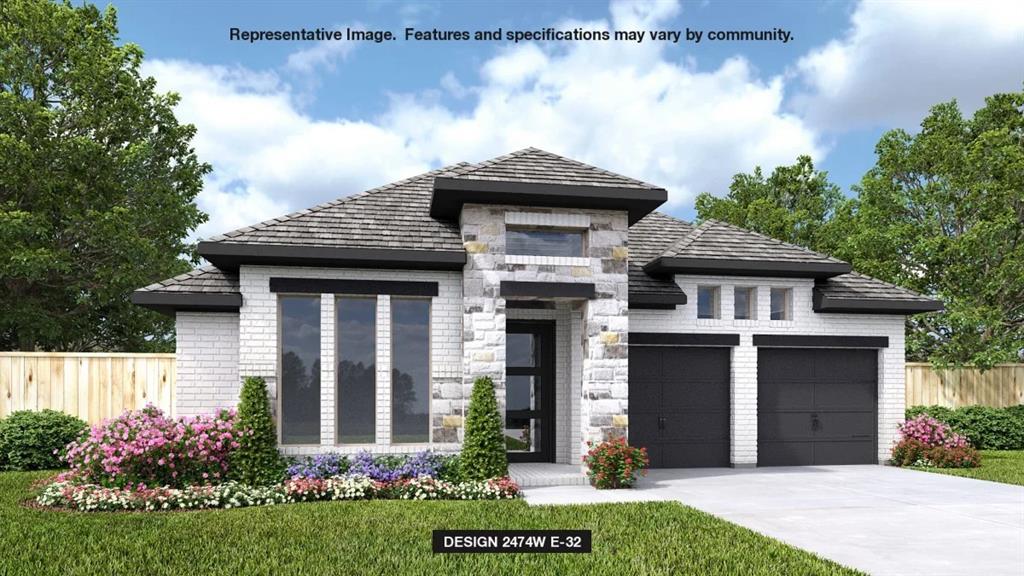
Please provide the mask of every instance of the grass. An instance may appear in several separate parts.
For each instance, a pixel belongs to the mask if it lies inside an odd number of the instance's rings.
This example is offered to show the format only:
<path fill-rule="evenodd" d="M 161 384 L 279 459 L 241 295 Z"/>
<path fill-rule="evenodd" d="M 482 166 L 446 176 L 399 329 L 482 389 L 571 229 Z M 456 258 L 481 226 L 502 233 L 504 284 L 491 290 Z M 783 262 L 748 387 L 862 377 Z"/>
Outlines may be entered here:
<path fill-rule="evenodd" d="M 859 574 L 852 570 L 677 503 L 643 503 L 558 507 L 528 507 L 522 501 L 486 502 L 424 502 L 382 501 L 309 503 L 247 509 L 167 513 L 74 513 L 25 508 L 19 503 L 32 497 L 31 482 L 46 477 L 46 473 L 0 473 L 0 574 L 201 574 L 210 575 L 267 574 L 585 574 L 592 576 L 607 574 Z M 589 554 L 432 554 L 430 540 L 432 529 L 592 529 L 594 551 Z"/>
<path fill-rule="evenodd" d="M 913 468 L 917 470 L 922 470 L 930 472 L 959 476 L 991 481 L 1024 486 L 1024 450 L 1015 451 L 982 450 L 981 466 L 974 468 Z"/>

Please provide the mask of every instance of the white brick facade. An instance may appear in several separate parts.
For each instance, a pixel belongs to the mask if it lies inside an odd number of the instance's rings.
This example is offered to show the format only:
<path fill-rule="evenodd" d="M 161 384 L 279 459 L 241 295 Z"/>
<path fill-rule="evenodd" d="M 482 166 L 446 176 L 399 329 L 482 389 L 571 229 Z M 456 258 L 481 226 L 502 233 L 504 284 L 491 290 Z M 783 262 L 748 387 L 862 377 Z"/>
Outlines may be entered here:
<path fill-rule="evenodd" d="M 676 281 L 687 295 L 690 302 L 673 310 L 632 310 L 630 314 L 630 331 L 637 332 L 716 333 L 739 333 L 740 345 L 732 349 L 731 430 L 731 459 L 735 465 L 749 465 L 757 463 L 757 350 L 752 343 L 752 334 L 790 334 L 844 336 L 887 336 L 890 346 L 879 351 L 878 404 L 878 461 L 888 460 L 891 446 L 895 439 L 897 426 L 903 419 L 904 411 L 905 361 L 904 316 L 887 315 L 815 313 L 812 308 L 813 280 L 801 279 L 713 276 L 677 276 Z M 793 287 L 793 319 L 789 321 L 770 321 L 770 291 L 771 287 Z M 697 289 L 699 285 L 720 286 L 720 319 L 697 319 Z M 733 288 L 737 286 L 757 288 L 755 320 L 733 320 Z"/>
<path fill-rule="evenodd" d="M 237 405 L 239 392 L 239 313 L 177 312 L 176 317 L 176 385 L 175 414 L 185 416 L 211 413 L 223 408 L 229 408 Z"/>

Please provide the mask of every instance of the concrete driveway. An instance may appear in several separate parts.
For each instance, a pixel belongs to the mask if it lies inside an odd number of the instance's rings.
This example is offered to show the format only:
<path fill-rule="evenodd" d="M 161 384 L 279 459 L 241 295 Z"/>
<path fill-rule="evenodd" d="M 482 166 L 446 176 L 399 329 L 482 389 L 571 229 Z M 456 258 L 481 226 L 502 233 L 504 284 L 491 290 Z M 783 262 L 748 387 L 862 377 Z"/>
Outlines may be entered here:
<path fill-rule="evenodd" d="M 744 470 L 718 469 L 652 470 L 634 491 L 598 491 L 586 486 L 534 488 L 524 490 L 528 504 L 560 504 L 648 500 L 675 500 L 856 569 L 878 575 L 926 574 L 930 576 L 1024 574 L 1024 487 L 895 468 L 871 465 L 764 468 Z"/>

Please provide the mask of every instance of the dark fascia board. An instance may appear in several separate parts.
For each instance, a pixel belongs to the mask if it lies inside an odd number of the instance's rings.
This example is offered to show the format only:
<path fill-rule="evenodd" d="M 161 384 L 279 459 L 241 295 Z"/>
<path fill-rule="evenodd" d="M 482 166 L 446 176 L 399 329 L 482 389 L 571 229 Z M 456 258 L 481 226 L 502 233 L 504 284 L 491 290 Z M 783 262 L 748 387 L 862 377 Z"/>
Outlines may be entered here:
<path fill-rule="evenodd" d="M 629 307 L 642 308 L 648 305 L 657 306 L 669 306 L 674 308 L 677 305 L 685 305 L 687 302 L 686 294 L 681 291 L 675 294 L 630 293 L 629 298 Z"/>
<path fill-rule="evenodd" d="M 460 251 L 354 248 L 222 242 L 199 242 L 197 250 L 200 255 L 222 270 L 236 270 L 242 264 L 372 268 L 387 269 L 462 270 L 466 261 L 466 252 Z"/>
<path fill-rule="evenodd" d="M 753 345 L 757 347 L 802 348 L 886 348 L 890 345 L 888 337 L 880 336 L 838 336 L 816 335 L 762 335 L 754 334 L 753 339 Z"/>
<path fill-rule="evenodd" d="M 630 332 L 628 338 L 629 345 L 680 346 L 693 346 L 697 347 L 714 346 L 739 346 L 739 334 L 693 333 L 662 333 Z"/>
<path fill-rule="evenodd" d="M 593 283 L 534 282 L 515 281 L 501 281 L 500 286 L 500 293 L 502 298 L 584 299 L 593 299 L 596 293 L 596 289 Z"/>
<path fill-rule="evenodd" d="M 619 210 L 627 211 L 631 226 L 667 201 L 667 191 L 663 189 L 638 188 L 516 182 L 435 177 L 430 209 L 430 216 L 440 220 L 457 221 L 464 203 L 518 205 L 525 206 Z"/>
<path fill-rule="evenodd" d="M 936 300 L 920 301 L 889 299 L 877 299 L 831 298 L 815 288 L 812 299 L 813 311 L 820 313 L 886 314 L 903 315 L 940 311 L 944 309 L 943 302 Z"/>
<path fill-rule="evenodd" d="M 757 260 L 701 258 L 659 257 L 644 266 L 644 270 L 651 275 L 664 274 L 706 274 L 740 276 L 796 277 L 824 279 L 850 272 L 852 268 L 849 263 L 819 262 L 804 262 Z"/>
<path fill-rule="evenodd" d="M 270 291 L 276 293 L 330 294 L 372 295 L 423 296 L 436 297 L 438 293 L 438 282 L 384 281 L 282 277 L 270 277 L 269 282 Z"/>
<path fill-rule="evenodd" d="M 141 306 L 172 316 L 178 311 L 225 312 L 237 312 L 242 304 L 242 295 L 237 293 L 200 293 L 176 292 L 134 291 L 131 295 L 130 299 L 132 303 Z"/>

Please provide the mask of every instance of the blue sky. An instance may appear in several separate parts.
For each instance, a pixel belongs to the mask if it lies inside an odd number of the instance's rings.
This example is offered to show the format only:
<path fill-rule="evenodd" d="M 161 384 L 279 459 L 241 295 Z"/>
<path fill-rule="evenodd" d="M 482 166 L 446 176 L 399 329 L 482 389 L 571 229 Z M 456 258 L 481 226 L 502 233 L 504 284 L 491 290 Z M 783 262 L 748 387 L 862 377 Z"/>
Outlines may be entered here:
<path fill-rule="evenodd" d="M 885 128 L 914 128 L 931 104 L 957 97 L 970 112 L 990 93 L 1020 89 L 1024 80 L 1024 10 L 1021 3 L 697 2 L 413 2 L 374 0 L 363 2 L 117 2 L 122 40 L 140 44 L 147 56 L 144 71 L 156 77 L 161 89 L 180 92 L 179 118 L 198 125 L 197 152 L 215 167 L 199 200 L 212 219 L 197 232 L 204 237 L 458 161 L 477 161 L 531 145 L 668 187 L 672 199 L 665 211 L 692 219 L 694 195 L 704 191 L 725 195 L 731 174 L 791 162 L 806 152 L 847 191 L 873 163 L 873 146 Z M 794 34 L 791 42 L 605 43 L 392 42 L 388 43 L 229 41 L 229 29 L 262 30 L 347 26 L 391 31 L 400 36 L 404 28 L 468 30 L 559 28 L 745 30 L 784 28 Z"/>

